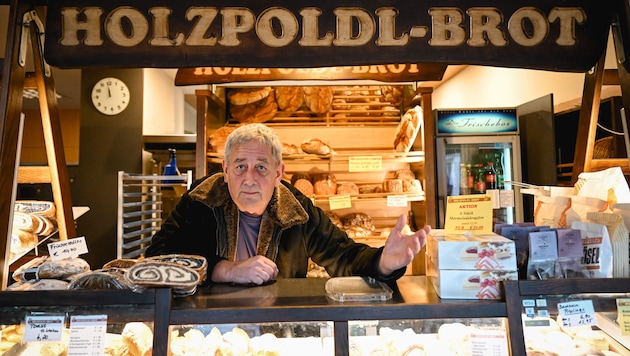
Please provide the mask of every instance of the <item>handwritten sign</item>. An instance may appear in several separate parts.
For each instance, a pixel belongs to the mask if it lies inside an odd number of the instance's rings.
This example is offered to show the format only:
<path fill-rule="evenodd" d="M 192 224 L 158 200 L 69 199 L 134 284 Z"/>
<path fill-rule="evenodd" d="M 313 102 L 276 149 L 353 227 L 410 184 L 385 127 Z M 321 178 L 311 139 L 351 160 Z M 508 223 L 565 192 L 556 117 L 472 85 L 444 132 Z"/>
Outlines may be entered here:
<path fill-rule="evenodd" d="M 382 156 L 349 156 L 349 172 L 382 172 Z"/>
<path fill-rule="evenodd" d="M 622 335 L 630 335 L 630 299 L 626 298 L 620 298 L 616 300 L 618 316 L 617 317 L 617 322 L 621 330 Z"/>
<path fill-rule="evenodd" d="M 575 300 L 577 301 L 564 302 L 558 304 L 558 310 L 559 316 L 558 321 L 561 327 L 583 326 L 588 325 L 596 325 L 596 319 L 593 304 L 591 300 Z"/>
<path fill-rule="evenodd" d="M 84 237 L 78 237 L 72 239 L 64 240 L 57 242 L 53 242 L 48 244 L 48 250 L 52 261 L 61 260 L 67 258 L 72 258 L 82 254 L 88 253 L 87 245 Z"/>
<path fill-rule="evenodd" d="M 475 234 L 483 234 L 492 233 L 492 224 L 493 202 L 491 196 L 481 195 L 464 195 L 460 196 L 447 197 L 447 203 L 445 225 L 445 234 L 459 234 L 467 232 Z"/>
<path fill-rule="evenodd" d="M 30 315 L 25 317 L 25 330 L 23 340 L 24 342 L 39 341 L 60 341 L 62 337 L 62 333 L 65 323 L 65 316 L 47 315 Z"/>
<path fill-rule="evenodd" d="M 407 202 L 407 197 L 403 195 L 388 195 L 387 198 L 387 206 L 390 207 L 407 207 L 408 201 Z"/>
<path fill-rule="evenodd" d="M 329 199 L 330 210 L 336 210 L 341 209 L 353 207 L 352 206 L 350 195 L 340 195 L 338 196 L 330 196 Z"/>
<path fill-rule="evenodd" d="M 107 325 L 107 315 L 78 315 L 70 317 L 70 341 L 68 349 L 68 356 L 78 356 L 89 355 L 98 356 L 103 355 Z"/>

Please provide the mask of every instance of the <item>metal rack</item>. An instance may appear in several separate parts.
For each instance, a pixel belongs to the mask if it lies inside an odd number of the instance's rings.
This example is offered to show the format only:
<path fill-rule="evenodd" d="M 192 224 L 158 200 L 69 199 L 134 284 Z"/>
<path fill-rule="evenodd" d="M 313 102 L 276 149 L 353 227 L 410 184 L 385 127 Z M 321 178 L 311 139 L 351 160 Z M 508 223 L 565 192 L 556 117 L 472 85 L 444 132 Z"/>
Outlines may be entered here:
<path fill-rule="evenodd" d="M 161 175 L 146 175 L 136 174 L 119 171 L 118 176 L 117 237 L 117 258 L 135 258 L 142 257 L 146 249 L 150 244 L 153 234 L 160 229 L 163 219 L 163 203 L 162 198 L 164 189 L 173 189 L 179 196 L 188 189 L 192 182 L 192 171 L 188 171 L 184 174 L 179 176 Z"/>

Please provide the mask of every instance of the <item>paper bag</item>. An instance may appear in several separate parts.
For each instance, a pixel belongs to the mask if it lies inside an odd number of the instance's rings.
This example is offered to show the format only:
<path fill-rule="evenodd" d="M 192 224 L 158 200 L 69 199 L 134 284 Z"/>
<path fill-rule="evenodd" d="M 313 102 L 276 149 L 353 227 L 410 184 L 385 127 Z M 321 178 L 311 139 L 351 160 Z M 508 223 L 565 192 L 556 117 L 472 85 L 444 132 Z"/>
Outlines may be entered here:
<path fill-rule="evenodd" d="M 578 179 L 574 186 L 577 195 L 581 196 L 597 198 L 608 202 L 609 207 L 617 203 L 625 203 L 630 202 L 630 189 L 620 167 L 614 167 L 605 170 L 594 172 L 584 172 L 579 174 Z"/>

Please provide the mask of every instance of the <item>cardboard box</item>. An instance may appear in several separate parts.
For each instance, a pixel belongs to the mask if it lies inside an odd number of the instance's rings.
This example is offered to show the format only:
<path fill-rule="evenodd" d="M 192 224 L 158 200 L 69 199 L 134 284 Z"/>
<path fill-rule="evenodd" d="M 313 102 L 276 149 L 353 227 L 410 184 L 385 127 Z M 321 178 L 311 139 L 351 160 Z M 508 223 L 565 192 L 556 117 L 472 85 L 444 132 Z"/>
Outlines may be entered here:
<path fill-rule="evenodd" d="M 431 231 L 427 238 L 426 248 L 427 254 L 427 261 L 431 261 L 439 270 L 484 270 L 489 271 L 500 270 L 517 271 L 516 256 L 516 249 L 513 241 L 509 239 L 494 233 L 479 235 L 467 235 L 463 234 L 451 235 L 446 235 L 443 230 L 437 229 Z"/>
<path fill-rule="evenodd" d="M 500 283 L 505 280 L 518 280 L 518 274 L 516 270 L 510 271 L 504 270 L 492 271 L 470 270 L 442 270 L 438 269 L 434 262 L 427 256 L 427 277 L 434 288 L 439 297 L 445 299 L 502 299 L 501 287 Z"/>

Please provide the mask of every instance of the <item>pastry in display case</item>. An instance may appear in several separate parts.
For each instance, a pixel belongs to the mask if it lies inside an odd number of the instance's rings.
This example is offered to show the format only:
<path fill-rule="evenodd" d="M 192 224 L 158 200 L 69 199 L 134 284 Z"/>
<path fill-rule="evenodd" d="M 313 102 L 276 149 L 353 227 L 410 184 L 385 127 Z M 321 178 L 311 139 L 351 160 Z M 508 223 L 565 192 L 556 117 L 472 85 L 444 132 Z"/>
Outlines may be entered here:
<path fill-rule="evenodd" d="M 486 354 L 499 355 L 509 355 L 507 335 L 504 318 L 479 319 L 375 320 L 352 321 L 348 322 L 349 344 L 349 356 L 387 355 L 405 355 L 438 356 Z M 284 356 L 304 355 L 334 356 L 334 322 L 286 322 L 281 323 L 180 325 L 170 327 L 169 351 L 171 355 L 251 355 Z"/>

